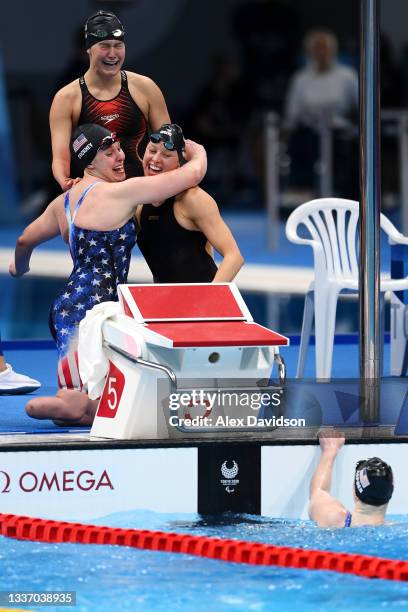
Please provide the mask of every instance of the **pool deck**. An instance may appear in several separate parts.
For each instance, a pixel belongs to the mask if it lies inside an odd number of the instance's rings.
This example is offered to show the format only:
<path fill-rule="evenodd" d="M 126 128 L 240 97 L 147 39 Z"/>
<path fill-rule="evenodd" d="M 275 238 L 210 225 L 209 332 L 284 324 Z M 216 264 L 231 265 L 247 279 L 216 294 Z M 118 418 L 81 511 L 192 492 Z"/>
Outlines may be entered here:
<path fill-rule="evenodd" d="M 314 346 L 310 347 L 306 371 L 307 378 L 302 381 L 294 378 L 298 349 L 295 337 L 293 345 L 280 350 L 287 366 L 287 398 L 283 414 L 288 417 L 305 418 L 305 427 L 279 427 L 263 431 L 243 431 L 238 433 L 212 432 L 199 435 L 193 432 L 185 434 L 175 431 L 171 438 L 159 440 L 119 440 L 90 439 L 89 428 L 61 428 L 46 420 L 40 421 L 28 417 L 25 412 L 25 405 L 29 397 L 54 395 L 57 390 L 55 377 L 56 351 L 46 342 L 6 342 L 7 357 L 17 371 L 24 371 L 42 382 L 43 387 L 32 395 L 18 396 L 0 395 L 0 450 L 44 450 L 69 449 L 194 447 L 231 443 L 243 443 L 269 445 L 302 445 L 316 442 L 316 433 L 320 427 L 333 426 L 342 429 L 351 443 L 408 442 L 408 389 L 405 378 L 384 377 L 379 387 L 380 399 L 380 409 L 376 424 L 364 423 L 361 415 L 357 375 L 358 361 L 358 346 L 353 343 L 336 343 L 334 348 L 333 377 L 331 382 L 316 382 L 314 378 Z M 386 343 L 384 351 L 385 365 L 388 361 L 389 347 Z"/>

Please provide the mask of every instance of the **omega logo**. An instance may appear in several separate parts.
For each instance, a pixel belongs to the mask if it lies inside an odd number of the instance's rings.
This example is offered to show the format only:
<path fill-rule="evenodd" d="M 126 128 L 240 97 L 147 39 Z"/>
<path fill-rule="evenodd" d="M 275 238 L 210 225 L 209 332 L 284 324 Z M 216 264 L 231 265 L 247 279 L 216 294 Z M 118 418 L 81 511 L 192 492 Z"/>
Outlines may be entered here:
<path fill-rule="evenodd" d="M 9 473 L 5 471 L 0 471 L 0 493 L 7 493 L 11 492 L 13 488 L 26 493 L 56 491 L 60 492 L 81 491 L 97 491 L 104 487 L 114 490 L 114 487 L 106 469 L 100 475 L 96 474 L 91 470 L 82 470 L 78 472 L 71 470 L 64 470 L 60 472 L 55 471 L 51 473 L 42 472 L 38 473 L 31 471 L 25 471 L 17 477 L 12 488 L 12 479 Z"/>

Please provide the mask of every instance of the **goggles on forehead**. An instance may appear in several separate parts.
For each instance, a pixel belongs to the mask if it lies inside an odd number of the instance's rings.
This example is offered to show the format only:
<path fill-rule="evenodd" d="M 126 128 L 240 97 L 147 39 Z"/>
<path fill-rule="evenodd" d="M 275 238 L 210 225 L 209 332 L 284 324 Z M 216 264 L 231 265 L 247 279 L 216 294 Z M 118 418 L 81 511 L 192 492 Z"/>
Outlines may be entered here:
<path fill-rule="evenodd" d="M 115 132 L 114 132 L 109 135 L 105 136 L 102 140 L 101 143 L 98 148 L 98 151 L 104 151 L 106 150 L 119 140 Z"/>
<path fill-rule="evenodd" d="M 184 145 L 184 140 L 182 135 L 181 128 L 178 128 L 181 134 L 177 134 L 169 133 L 163 129 L 161 131 L 150 134 L 149 139 L 153 144 L 159 144 L 161 141 L 166 150 L 171 151 L 176 151 L 177 153 L 180 165 L 184 165 L 186 161 L 183 155 Z"/>
<path fill-rule="evenodd" d="M 174 142 L 173 141 L 172 136 L 164 132 L 158 132 L 156 133 L 152 133 L 150 136 L 150 141 L 155 144 L 160 144 L 158 143 L 163 142 L 164 147 L 168 150 L 171 151 L 176 150 L 176 146 Z"/>
<path fill-rule="evenodd" d="M 112 31 L 100 30 L 95 31 L 97 32 L 90 32 L 86 30 L 86 36 L 93 36 L 98 39 L 107 39 L 108 36 L 112 36 L 114 38 L 118 38 L 124 36 L 124 30 L 122 29 L 116 29 Z"/>

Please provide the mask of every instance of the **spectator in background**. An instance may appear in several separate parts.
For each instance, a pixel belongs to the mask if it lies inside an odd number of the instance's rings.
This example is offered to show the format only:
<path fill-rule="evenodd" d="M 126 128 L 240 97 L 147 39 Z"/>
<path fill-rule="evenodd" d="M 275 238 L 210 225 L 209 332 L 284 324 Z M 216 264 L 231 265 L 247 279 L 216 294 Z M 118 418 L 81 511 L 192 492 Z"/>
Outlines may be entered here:
<path fill-rule="evenodd" d="M 38 381 L 27 376 L 15 372 L 10 364 L 6 363 L 1 344 L 1 337 L 0 340 L 0 395 L 5 394 L 27 394 L 41 387 L 41 385 Z"/>
<path fill-rule="evenodd" d="M 303 125 L 314 128 L 321 119 L 329 119 L 332 127 L 348 127 L 351 118 L 355 118 L 358 107 L 358 75 L 354 69 L 337 63 L 337 39 L 331 32 L 323 30 L 314 30 L 305 37 L 304 45 L 308 60 L 307 66 L 296 73 L 293 77 L 290 84 L 286 102 L 285 113 L 286 126 L 290 129 Z"/>
<path fill-rule="evenodd" d="M 314 188 L 316 167 L 320 154 L 320 143 L 319 130 L 326 128 L 332 130 L 333 138 L 333 158 L 334 190 L 344 197 L 358 197 L 358 178 L 357 173 L 358 167 L 356 131 L 352 129 L 357 119 L 358 107 L 358 74 L 353 68 L 341 65 L 337 62 L 337 38 L 329 31 L 321 29 L 309 32 L 305 38 L 304 45 L 308 60 L 306 67 L 296 72 L 290 83 L 286 101 L 284 116 L 284 127 L 289 136 L 288 151 L 292 161 L 292 184 L 298 187 Z"/>
<path fill-rule="evenodd" d="M 55 96 L 50 111 L 50 122 L 53 158 L 52 166 L 54 177 L 64 191 L 72 186 L 69 145 L 72 131 L 79 124 L 95 123 L 106 127 L 119 136 L 126 157 L 125 170 L 128 178 L 143 175 L 141 160 L 146 144 L 149 129 L 157 130 L 161 125 L 170 121 L 165 101 L 159 88 L 149 77 L 121 70 L 125 57 L 125 34 L 123 26 L 117 17 L 109 11 L 99 11 L 88 19 L 85 25 L 85 44 L 89 58 L 89 67 L 83 76 L 60 89 Z"/>

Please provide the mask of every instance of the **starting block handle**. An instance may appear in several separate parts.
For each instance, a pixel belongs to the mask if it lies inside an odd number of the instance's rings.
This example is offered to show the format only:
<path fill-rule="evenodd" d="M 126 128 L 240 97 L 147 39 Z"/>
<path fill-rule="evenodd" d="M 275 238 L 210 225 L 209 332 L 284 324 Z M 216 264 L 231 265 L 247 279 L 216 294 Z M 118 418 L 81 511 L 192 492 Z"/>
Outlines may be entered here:
<path fill-rule="evenodd" d="M 118 348 L 114 346 L 107 342 L 104 342 L 104 345 L 111 350 L 124 357 L 133 363 L 146 367 L 152 368 L 166 373 L 170 381 L 171 393 L 175 392 L 177 389 L 177 379 L 176 375 L 172 369 L 166 366 L 135 357 L 126 351 Z"/>
<path fill-rule="evenodd" d="M 274 360 L 277 364 L 278 366 L 278 370 L 279 382 L 281 386 L 285 386 L 286 376 L 286 365 L 284 360 L 282 356 L 278 353 L 277 352 L 274 356 Z"/>
<path fill-rule="evenodd" d="M 170 368 L 166 366 L 135 357 L 126 351 L 118 348 L 105 341 L 104 346 L 122 356 L 133 363 L 146 367 L 164 372 L 168 377 L 170 381 L 171 394 L 177 391 L 177 378 L 175 372 Z M 286 366 L 284 360 L 278 352 L 274 356 L 274 360 L 278 365 L 278 375 L 281 386 L 284 386 L 286 378 Z M 243 428 L 228 427 L 223 429 L 223 432 L 231 433 L 247 431 L 251 431 L 251 428 Z M 181 425 L 177 425 L 176 429 L 183 433 L 191 433 L 191 428 Z M 208 429 L 199 427 L 194 429 L 194 433 L 208 433 Z M 265 430 L 273 430 L 277 427 L 269 427 Z"/>

